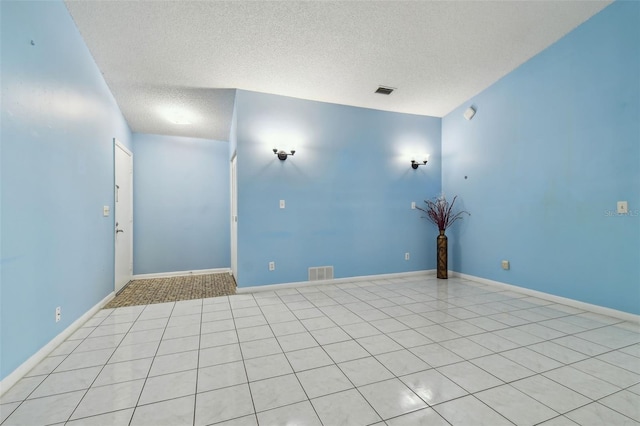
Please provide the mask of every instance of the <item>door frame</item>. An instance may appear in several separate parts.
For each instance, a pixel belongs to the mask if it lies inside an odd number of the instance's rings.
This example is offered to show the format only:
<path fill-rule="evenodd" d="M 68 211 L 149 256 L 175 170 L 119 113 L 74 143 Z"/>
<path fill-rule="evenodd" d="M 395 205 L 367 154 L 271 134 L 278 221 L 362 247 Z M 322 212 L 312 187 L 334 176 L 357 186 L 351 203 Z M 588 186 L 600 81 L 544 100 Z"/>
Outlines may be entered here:
<path fill-rule="evenodd" d="M 231 157 L 230 164 L 230 222 L 230 245 L 231 255 L 230 259 L 231 265 L 231 273 L 237 283 L 238 279 L 237 274 L 237 225 L 238 221 L 237 202 L 237 154 L 235 151 Z"/>
<path fill-rule="evenodd" d="M 116 258 L 117 254 L 116 249 L 116 229 L 115 224 L 117 219 L 116 188 L 116 177 L 117 159 L 116 150 L 120 149 L 130 157 L 131 166 L 130 175 L 130 181 L 131 187 L 129 204 L 130 202 L 130 211 L 128 239 L 129 245 L 129 281 L 131 281 L 133 274 L 133 159 L 133 153 L 123 144 L 116 138 L 113 138 L 114 144 L 114 179 L 113 186 L 114 190 L 113 197 L 113 202 L 114 210 L 112 224 L 112 228 L 114 231 L 113 241 L 114 245 L 114 260 L 113 264 L 114 276 L 114 291 L 117 293 L 126 287 L 126 284 L 118 290 L 117 283 Z"/>

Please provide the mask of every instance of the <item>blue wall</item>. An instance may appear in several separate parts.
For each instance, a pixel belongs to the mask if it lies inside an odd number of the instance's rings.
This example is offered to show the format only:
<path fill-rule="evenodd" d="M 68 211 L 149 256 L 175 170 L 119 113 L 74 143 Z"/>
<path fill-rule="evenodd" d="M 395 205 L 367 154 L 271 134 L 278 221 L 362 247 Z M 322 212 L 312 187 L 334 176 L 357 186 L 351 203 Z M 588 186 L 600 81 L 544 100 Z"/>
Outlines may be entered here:
<path fill-rule="evenodd" d="M 437 118 L 386 112 L 243 91 L 236 94 L 238 173 L 238 281 L 241 287 L 308 280 L 308 267 L 333 265 L 336 278 L 431 269 L 435 267 L 435 230 L 420 216 L 419 211 L 410 209 L 411 201 L 421 202 L 438 194 L 441 188 L 440 133 L 441 120 Z M 411 155 L 431 154 L 429 165 L 414 171 L 410 166 Z M 294 156 L 282 162 L 273 154 L 272 148 L 297 150 Z M 276 271 L 268 272 L 269 261 L 276 262 Z M 411 252 L 411 261 L 404 261 L 404 252 Z M 286 209 L 279 209 L 280 199 L 285 200 Z"/>
<path fill-rule="evenodd" d="M 637 314 L 640 310 L 640 45 L 640 4 L 636 2 L 615 2 L 562 39 L 454 111 L 443 119 L 443 186 L 446 193 L 459 195 L 472 216 L 453 231 L 458 244 L 451 251 L 453 270 Z M 631 215 L 615 216 L 617 200 L 628 200 Z M 477 115 L 470 121 L 463 120 L 462 113 L 470 104 L 477 105 Z M 511 260 L 511 270 L 504 272 L 499 264 L 502 259 Z"/>
<path fill-rule="evenodd" d="M 230 267 L 230 195 L 228 142 L 172 136 L 164 136 L 133 133 L 134 173 L 134 273 L 139 274 L 195 270 Z"/>
<path fill-rule="evenodd" d="M 1 292 L 0 379 L 5 377 L 114 289 L 114 216 L 102 217 L 103 205 L 114 206 L 114 136 L 130 147 L 130 132 L 101 74 L 62 2 L 3 2 L 1 6 L 1 145 L 1 259 L 0 268 Z M 62 320 L 55 324 L 54 315 L 56 306 L 62 306 Z"/>

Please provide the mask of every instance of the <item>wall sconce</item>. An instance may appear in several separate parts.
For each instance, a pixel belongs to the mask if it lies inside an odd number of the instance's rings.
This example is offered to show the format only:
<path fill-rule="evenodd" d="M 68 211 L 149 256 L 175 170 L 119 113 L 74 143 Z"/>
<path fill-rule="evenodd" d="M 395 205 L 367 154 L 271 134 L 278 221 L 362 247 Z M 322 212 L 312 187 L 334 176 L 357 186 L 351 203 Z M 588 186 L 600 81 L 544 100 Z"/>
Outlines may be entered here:
<path fill-rule="evenodd" d="M 417 161 L 413 158 L 412 157 L 411 163 L 411 167 L 414 169 L 419 169 L 417 168 L 421 165 L 426 165 L 429 159 L 429 156 L 425 156 L 422 162 Z"/>
<path fill-rule="evenodd" d="M 286 160 L 289 155 L 293 156 L 294 155 L 296 151 L 294 150 L 292 150 L 288 153 L 282 150 L 278 151 L 278 149 L 277 148 L 273 148 L 273 153 L 278 156 L 279 159 L 284 161 L 285 160 Z"/>

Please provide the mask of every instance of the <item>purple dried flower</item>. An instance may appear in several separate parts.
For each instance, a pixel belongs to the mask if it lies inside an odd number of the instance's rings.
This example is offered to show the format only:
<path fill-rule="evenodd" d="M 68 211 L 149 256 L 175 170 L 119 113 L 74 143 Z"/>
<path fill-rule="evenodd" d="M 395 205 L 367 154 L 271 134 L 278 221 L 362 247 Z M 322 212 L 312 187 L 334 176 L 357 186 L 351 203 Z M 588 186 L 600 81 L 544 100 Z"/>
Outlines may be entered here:
<path fill-rule="evenodd" d="M 452 212 L 454 204 L 457 198 L 455 195 L 450 205 L 443 194 L 442 196 L 437 197 L 432 200 L 425 200 L 427 207 L 423 208 L 417 206 L 415 207 L 428 215 L 425 217 L 437 226 L 439 230 L 444 231 L 456 221 L 462 219 L 462 215 L 465 214 L 469 215 L 471 214 L 465 211 L 460 211 L 456 213 Z"/>

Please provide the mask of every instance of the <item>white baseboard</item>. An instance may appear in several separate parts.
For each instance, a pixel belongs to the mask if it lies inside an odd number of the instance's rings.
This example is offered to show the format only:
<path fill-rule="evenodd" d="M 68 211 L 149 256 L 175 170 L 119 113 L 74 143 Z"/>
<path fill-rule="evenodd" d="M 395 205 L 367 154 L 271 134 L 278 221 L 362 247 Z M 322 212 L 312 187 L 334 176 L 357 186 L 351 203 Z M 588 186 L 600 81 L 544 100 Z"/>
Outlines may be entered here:
<path fill-rule="evenodd" d="M 265 291 L 272 291 L 303 286 L 317 285 L 338 284 L 352 282 L 375 280 L 386 279 L 415 277 L 435 274 L 435 270 L 422 270 L 420 271 L 416 271 L 397 273 L 362 276 L 339 278 L 329 280 L 307 281 L 277 284 L 265 285 L 261 286 L 239 287 L 236 289 L 236 293 L 249 293 Z"/>
<path fill-rule="evenodd" d="M 40 362 L 44 359 L 63 342 L 76 331 L 88 320 L 110 301 L 115 297 L 115 293 L 112 292 L 91 308 L 50 341 L 38 351 L 3 379 L 0 383 L 0 395 L 2 395 L 7 391 L 21 379 Z"/>
<path fill-rule="evenodd" d="M 202 275 L 222 273 L 231 273 L 230 268 L 218 268 L 214 269 L 193 270 L 189 271 L 177 271 L 171 272 L 155 273 L 141 274 L 133 275 L 132 279 L 135 280 L 147 279 L 164 278 L 182 276 L 198 275 Z"/>
<path fill-rule="evenodd" d="M 450 276 L 458 277 L 483 284 L 499 287 L 508 290 L 532 296 L 584 310 L 628 321 L 640 323 L 640 315 L 638 315 L 601 306 L 575 300 L 535 290 L 525 288 L 514 285 L 457 272 L 449 271 Z"/>
<path fill-rule="evenodd" d="M 462 278 L 479 283 L 493 286 L 550 301 L 570 306 L 587 311 L 605 315 L 627 321 L 640 323 L 640 315 L 634 314 L 555 295 L 521 287 L 514 285 L 453 271 L 449 271 L 449 276 Z M 352 282 L 384 279 L 403 278 L 422 276 L 435 275 L 436 270 L 424 270 L 409 272 L 340 278 L 329 280 L 307 281 L 246 287 L 238 287 L 236 291 L 239 294 L 266 291 L 272 291 L 303 286 L 316 285 L 338 284 Z"/>

